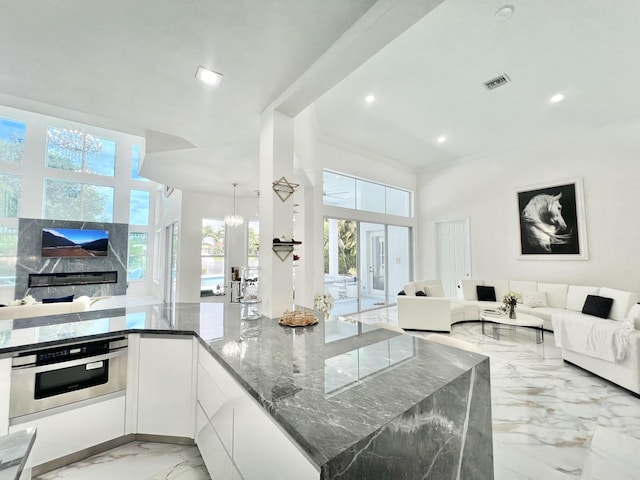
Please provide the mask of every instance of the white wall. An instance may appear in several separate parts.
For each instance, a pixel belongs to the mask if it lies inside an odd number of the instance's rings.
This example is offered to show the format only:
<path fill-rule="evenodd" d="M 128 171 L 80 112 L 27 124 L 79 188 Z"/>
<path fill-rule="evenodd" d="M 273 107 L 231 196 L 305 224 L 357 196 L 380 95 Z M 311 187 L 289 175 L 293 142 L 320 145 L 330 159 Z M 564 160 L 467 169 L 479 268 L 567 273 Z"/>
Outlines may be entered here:
<path fill-rule="evenodd" d="M 450 167 L 422 174 L 418 177 L 419 250 L 423 253 L 416 278 L 433 278 L 437 273 L 434 220 L 470 217 L 472 277 L 480 279 L 515 279 L 570 283 L 582 285 L 602 285 L 640 293 L 640 251 L 638 247 L 640 228 L 639 177 L 640 125 L 610 126 L 601 130 L 568 135 L 558 135 L 535 144 L 475 160 L 460 162 Z M 519 248 L 518 208 L 516 202 L 516 190 L 527 185 L 550 182 L 579 176 L 583 178 L 586 224 L 589 260 L 517 260 Z"/>

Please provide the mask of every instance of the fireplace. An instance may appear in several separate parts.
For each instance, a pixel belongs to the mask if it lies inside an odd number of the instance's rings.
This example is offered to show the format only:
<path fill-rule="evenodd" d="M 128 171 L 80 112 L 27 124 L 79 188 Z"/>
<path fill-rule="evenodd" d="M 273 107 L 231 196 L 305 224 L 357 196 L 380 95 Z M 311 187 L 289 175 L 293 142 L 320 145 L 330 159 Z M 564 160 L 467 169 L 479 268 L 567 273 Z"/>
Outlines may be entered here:
<path fill-rule="evenodd" d="M 61 272 L 38 274 L 28 274 L 28 288 L 45 287 L 70 286 L 82 285 L 99 284 L 117 283 L 118 275 L 118 271 L 106 271 L 102 272 Z"/>

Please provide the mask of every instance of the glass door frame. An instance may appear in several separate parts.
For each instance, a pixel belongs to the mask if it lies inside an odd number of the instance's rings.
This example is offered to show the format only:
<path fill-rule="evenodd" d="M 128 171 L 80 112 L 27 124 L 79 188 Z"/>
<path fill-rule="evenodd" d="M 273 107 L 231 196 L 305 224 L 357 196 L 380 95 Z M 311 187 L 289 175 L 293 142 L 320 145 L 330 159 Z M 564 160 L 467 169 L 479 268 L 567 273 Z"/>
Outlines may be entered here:
<path fill-rule="evenodd" d="M 396 293 L 390 291 L 389 279 L 390 271 L 388 267 L 389 259 L 389 227 L 396 227 L 406 229 L 407 249 L 408 251 L 406 281 L 410 281 L 413 268 L 413 239 L 412 226 L 392 224 L 325 215 L 323 219 L 323 224 L 332 220 L 356 222 L 356 263 L 357 267 L 356 278 L 356 312 L 337 312 L 338 315 L 368 311 L 395 305 L 396 301 L 390 302 Z M 373 252 L 370 243 L 373 236 L 368 233 L 382 235 L 384 244 L 382 254 L 384 261 L 384 286 L 383 305 L 375 305 L 369 308 L 363 309 L 363 278 L 367 278 L 368 291 L 372 289 L 373 285 L 369 280 L 369 267 L 367 258 Z M 333 286 L 328 287 L 323 283 L 323 293 L 331 293 L 336 301 L 348 298 L 344 290 L 349 287 L 341 288 Z M 377 230 L 369 232 L 362 228 L 362 224 L 382 227 Z M 366 237 L 363 244 L 361 240 L 363 232 Z M 328 228 L 330 234 L 332 228 Z"/>

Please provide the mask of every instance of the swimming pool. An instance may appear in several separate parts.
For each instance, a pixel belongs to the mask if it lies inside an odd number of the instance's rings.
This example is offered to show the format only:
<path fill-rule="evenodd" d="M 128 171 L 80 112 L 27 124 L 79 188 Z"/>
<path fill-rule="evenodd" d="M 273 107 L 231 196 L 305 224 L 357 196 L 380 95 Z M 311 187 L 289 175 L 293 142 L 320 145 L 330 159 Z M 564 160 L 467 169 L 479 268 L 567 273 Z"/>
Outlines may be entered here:
<path fill-rule="evenodd" d="M 214 288 L 219 285 L 222 289 L 224 286 L 224 275 L 208 275 L 201 277 L 201 288 Z"/>

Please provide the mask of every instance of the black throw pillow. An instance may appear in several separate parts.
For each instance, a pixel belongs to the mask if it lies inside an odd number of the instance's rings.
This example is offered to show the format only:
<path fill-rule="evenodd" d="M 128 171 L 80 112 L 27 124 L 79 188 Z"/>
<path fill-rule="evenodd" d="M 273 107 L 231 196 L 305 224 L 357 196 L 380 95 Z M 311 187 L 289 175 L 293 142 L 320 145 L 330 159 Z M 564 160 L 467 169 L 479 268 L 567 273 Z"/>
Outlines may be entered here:
<path fill-rule="evenodd" d="M 68 296 L 53 298 L 43 298 L 42 301 L 43 304 L 50 303 L 72 302 L 74 298 L 74 295 L 70 295 Z"/>
<path fill-rule="evenodd" d="M 402 290 L 396 295 L 401 296 L 399 295 L 406 296 L 406 294 L 404 290 Z"/>
<path fill-rule="evenodd" d="M 496 300 L 495 288 L 492 286 L 481 286 L 476 286 L 477 294 L 478 301 L 490 301 L 495 302 Z"/>
<path fill-rule="evenodd" d="M 582 313 L 606 319 L 608 317 L 612 307 L 613 299 L 611 298 L 594 295 L 587 295 L 582 311 Z"/>
<path fill-rule="evenodd" d="M 416 296 L 422 296 L 426 297 L 427 296 L 425 292 L 421 290 L 420 290 L 416 291 L 415 297 Z"/>

